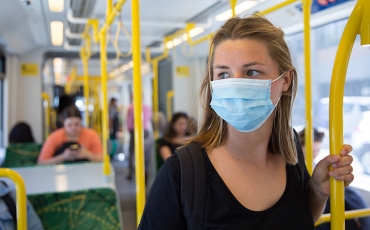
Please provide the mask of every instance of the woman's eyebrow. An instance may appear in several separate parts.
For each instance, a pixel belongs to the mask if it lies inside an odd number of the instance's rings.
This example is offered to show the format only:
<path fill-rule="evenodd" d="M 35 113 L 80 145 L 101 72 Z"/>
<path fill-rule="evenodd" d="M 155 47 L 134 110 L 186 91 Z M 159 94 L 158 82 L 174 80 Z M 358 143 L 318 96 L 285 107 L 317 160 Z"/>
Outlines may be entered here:
<path fill-rule="evenodd" d="M 245 68 L 256 65 L 264 65 L 263 63 L 259 62 L 253 62 L 245 64 L 241 67 Z M 223 65 L 215 65 L 214 69 L 230 69 L 230 67 Z"/>
<path fill-rule="evenodd" d="M 250 63 L 245 64 L 244 63 L 243 68 L 245 68 L 256 65 L 265 65 L 263 63 L 259 62 L 252 62 Z"/>
<path fill-rule="evenodd" d="M 229 67 L 227 66 L 221 65 L 217 65 L 216 64 L 215 69 L 229 69 Z"/>

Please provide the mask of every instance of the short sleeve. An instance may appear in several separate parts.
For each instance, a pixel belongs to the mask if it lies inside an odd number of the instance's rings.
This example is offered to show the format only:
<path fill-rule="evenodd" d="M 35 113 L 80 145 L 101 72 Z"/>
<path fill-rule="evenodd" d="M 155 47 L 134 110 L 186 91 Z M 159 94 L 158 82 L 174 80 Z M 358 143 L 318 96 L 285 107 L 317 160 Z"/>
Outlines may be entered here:
<path fill-rule="evenodd" d="M 181 178 L 180 163 L 177 155 L 172 155 L 165 163 L 159 171 L 155 180 L 149 193 L 148 198 L 138 230 L 168 230 L 172 229 L 181 230 L 186 230 L 186 225 L 181 206 Z"/>
<path fill-rule="evenodd" d="M 53 157 L 55 152 L 59 146 L 63 143 L 62 132 L 64 131 L 60 130 L 57 130 L 50 134 L 50 135 L 46 140 L 42 146 L 42 148 L 40 154 L 38 158 L 40 160 L 44 160 L 49 159 Z"/>
<path fill-rule="evenodd" d="M 160 149 L 161 147 L 166 146 L 170 148 L 171 150 L 171 144 L 167 141 L 162 138 L 163 139 L 159 139 L 159 144 L 158 148 Z"/>
<path fill-rule="evenodd" d="M 90 135 L 89 135 L 91 139 L 90 138 L 91 143 L 89 151 L 90 151 L 96 154 L 102 154 L 103 150 L 102 149 L 102 144 L 100 138 L 96 132 L 97 131 L 92 130 L 88 130 L 90 131 Z"/>

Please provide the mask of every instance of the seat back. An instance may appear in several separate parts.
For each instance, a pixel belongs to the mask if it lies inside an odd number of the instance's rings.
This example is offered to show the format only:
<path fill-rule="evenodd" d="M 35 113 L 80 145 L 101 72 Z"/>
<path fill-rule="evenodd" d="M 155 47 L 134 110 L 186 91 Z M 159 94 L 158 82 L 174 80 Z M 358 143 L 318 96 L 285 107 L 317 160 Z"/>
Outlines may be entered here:
<path fill-rule="evenodd" d="M 37 160 L 42 147 L 42 144 L 36 143 L 16 143 L 12 144 L 9 144 L 6 149 L 5 158 L 4 163 L 3 161 L 2 167 L 10 168 L 15 167 L 19 167 L 32 166 L 37 165 Z"/>
<path fill-rule="evenodd" d="M 45 230 L 65 230 L 97 229 L 112 230 L 117 230 L 122 229 L 122 224 L 121 219 L 120 208 L 116 192 L 110 188 L 95 188 L 86 190 L 39 194 L 33 195 L 28 195 L 28 198 L 42 222 Z"/>

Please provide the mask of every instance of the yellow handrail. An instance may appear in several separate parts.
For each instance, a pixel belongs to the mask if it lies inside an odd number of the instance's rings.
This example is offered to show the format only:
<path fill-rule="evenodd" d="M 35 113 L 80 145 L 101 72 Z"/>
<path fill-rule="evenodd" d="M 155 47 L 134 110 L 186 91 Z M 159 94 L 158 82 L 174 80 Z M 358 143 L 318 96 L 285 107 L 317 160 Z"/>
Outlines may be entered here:
<path fill-rule="evenodd" d="M 88 34 L 86 37 L 86 47 L 84 47 L 81 49 L 80 56 L 82 60 L 83 68 L 83 83 L 84 81 L 83 88 L 84 86 L 83 90 L 85 101 L 85 115 L 84 113 L 85 121 L 85 126 L 88 127 L 89 127 L 90 123 L 89 114 L 89 91 L 89 87 L 88 64 L 88 59 L 89 59 L 87 50 L 90 50 L 90 37 Z M 76 79 L 77 80 L 78 80 L 77 76 Z"/>
<path fill-rule="evenodd" d="M 145 172 L 144 159 L 143 132 L 140 132 L 143 130 L 142 109 L 142 96 L 141 67 L 140 32 L 140 21 L 139 0 L 132 0 L 131 4 L 132 8 L 132 20 L 133 62 L 135 63 L 133 69 L 133 75 L 134 97 L 133 96 L 134 104 L 134 117 L 135 153 L 136 165 L 135 169 L 136 179 L 136 190 L 137 194 L 136 199 L 137 204 L 136 209 L 137 225 L 139 225 L 145 203 L 145 185 L 144 181 L 145 177 L 144 170 Z"/>
<path fill-rule="evenodd" d="M 343 145 L 343 101 L 345 81 L 348 64 L 354 42 L 358 33 L 362 34 L 365 29 L 370 30 L 369 23 L 367 28 L 361 28 L 361 25 L 365 25 L 368 20 L 365 15 L 365 9 L 363 8 L 369 9 L 369 1 L 359 0 L 356 4 L 349 18 L 338 47 L 334 64 L 330 88 L 329 113 L 329 128 L 330 150 L 330 154 L 339 154 Z M 343 181 L 338 181 L 333 178 L 330 178 L 330 185 L 331 189 L 330 194 L 331 211 L 332 216 L 331 223 L 331 228 L 340 230 L 344 228 L 344 185 Z"/>
<path fill-rule="evenodd" d="M 7 168 L 0 168 L 0 177 L 5 177 L 9 178 L 14 181 L 16 188 L 16 203 L 17 225 L 17 229 L 20 230 L 27 230 L 27 224 L 26 199 L 26 189 L 24 181 L 20 174 L 15 171 L 12 170 Z"/>
<path fill-rule="evenodd" d="M 156 58 L 151 59 L 150 54 L 150 50 L 148 47 L 146 50 L 146 61 L 151 63 L 152 64 L 153 72 L 153 110 L 154 130 L 154 139 L 158 139 L 159 135 L 159 131 L 158 114 L 159 108 L 158 101 L 159 103 L 158 90 L 158 65 L 160 61 L 168 57 L 168 50 L 166 46 L 167 41 L 169 40 L 168 37 L 165 37 L 163 43 L 164 41 L 164 51 L 161 55 L 154 57 Z"/>
<path fill-rule="evenodd" d="M 297 1 L 298 0 L 289 0 L 285 1 L 269 8 L 265 10 L 258 12 L 258 14 L 266 15 L 267 14 L 277 10 L 286 6 Z"/>
<path fill-rule="evenodd" d="M 44 129 L 45 135 L 45 139 L 49 136 L 50 130 L 50 98 L 48 94 L 44 92 L 42 92 L 41 95 L 42 99 L 47 102 L 47 106 L 45 108 L 45 114 L 44 112 L 45 120 L 45 131 Z"/>
<path fill-rule="evenodd" d="M 236 15 L 235 8 L 237 1 L 238 0 L 229 0 L 229 2 L 232 12 L 232 17 L 235 17 Z"/>
<path fill-rule="evenodd" d="M 345 216 L 344 214 L 346 220 L 351 219 L 365 217 L 370 216 L 370 208 L 366 208 L 368 209 L 362 209 L 347 211 L 345 212 Z M 316 223 L 315 226 L 321 225 L 321 224 L 325 223 L 330 222 L 331 218 L 330 212 L 329 214 L 323 214 L 320 218 Z"/>
<path fill-rule="evenodd" d="M 312 88 L 311 73 L 311 51 L 310 40 L 310 20 L 311 8 L 312 0 L 303 0 L 302 3 L 303 10 L 304 28 L 304 58 L 305 80 L 305 99 L 306 103 L 305 112 L 306 123 L 305 134 L 305 144 L 306 152 L 305 150 L 306 155 L 305 159 L 308 172 L 312 175 L 313 169 L 313 150 L 312 146 L 313 142 L 313 136 L 312 131 L 313 127 L 312 122 L 312 93 L 311 86 Z"/>
<path fill-rule="evenodd" d="M 172 99 L 174 95 L 174 91 L 173 90 L 169 90 L 166 95 L 167 97 L 167 107 L 166 105 L 167 111 L 167 117 L 169 122 L 171 122 L 172 118 Z"/>
<path fill-rule="evenodd" d="M 102 27 L 99 32 L 100 49 L 101 69 L 101 79 L 102 101 L 103 105 L 102 106 L 102 136 L 103 148 L 104 162 L 103 171 L 106 176 L 111 174 L 110 166 L 109 161 L 109 156 L 107 152 L 108 128 L 108 120 L 107 89 L 107 82 L 108 78 L 107 69 L 107 51 L 106 34 L 109 27 L 113 22 L 118 13 L 121 9 L 126 0 L 120 0 L 115 4 L 115 8 L 112 10 L 112 0 L 107 0 L 107 9 L 106 22 Z"/>

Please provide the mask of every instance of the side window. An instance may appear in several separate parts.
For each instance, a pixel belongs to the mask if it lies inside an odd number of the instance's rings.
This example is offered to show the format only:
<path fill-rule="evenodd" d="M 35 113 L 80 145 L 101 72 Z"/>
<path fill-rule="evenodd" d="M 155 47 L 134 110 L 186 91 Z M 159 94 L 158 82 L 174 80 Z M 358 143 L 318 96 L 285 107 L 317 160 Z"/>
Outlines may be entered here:
<path fill-rule="evenodd" d="M 365 112 L 370 110 L 370 109 L 369 105 L 361 105 L 360 108 L 361 112 Z"/>
<path fill-rule="evenodd" d="M 351 112 L 353 108 L 353 104 L 351 103 L 344 103 L 343 106 L 343 112 L 346 113 Z"/>

